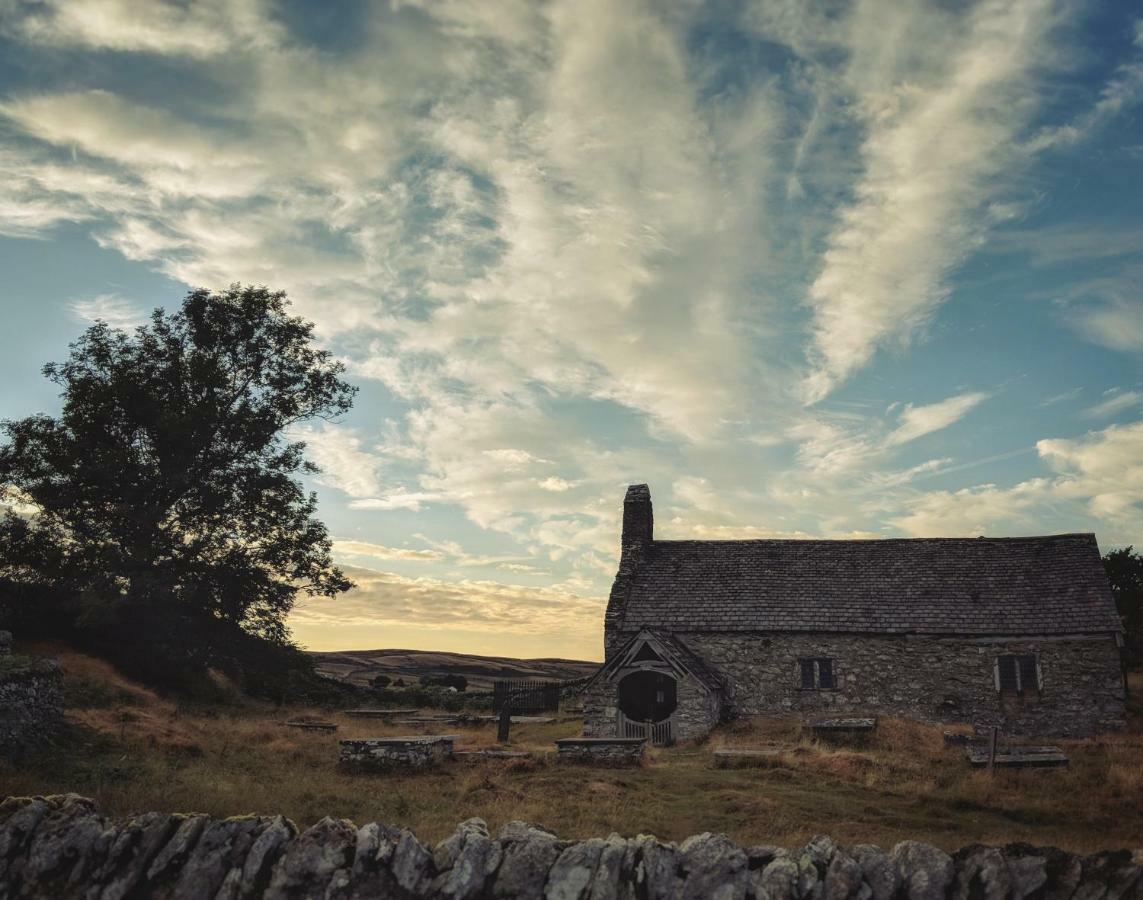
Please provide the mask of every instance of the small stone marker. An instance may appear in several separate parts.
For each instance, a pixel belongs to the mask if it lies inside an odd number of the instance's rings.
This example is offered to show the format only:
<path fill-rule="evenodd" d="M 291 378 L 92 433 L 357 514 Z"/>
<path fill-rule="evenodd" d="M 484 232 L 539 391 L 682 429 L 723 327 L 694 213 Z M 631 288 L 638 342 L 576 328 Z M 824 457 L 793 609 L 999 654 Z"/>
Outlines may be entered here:
<path fill-rule="evenodd" d="M 450 736 L 427 735 L 364 739 L 339 740 L 339 761 L 342 768 L 350 771 L 381 772 L 399 769 L 422 769 L 431 767 L 452 756 L 454 738 Z"/>
<path fill-rule="evenodd" d="M 333 732 L 338 730 L 338 724 L 329 722 L 286 721 L 282 723 L 284 726 L 298 729 L 328 732 Z"/>
<path fill-rule="evenodd" d="M 555 741 L 558 761 L 580 763 L 602 766 L 633 766 L 641 764 L 647 741 L 643 738 L 568 738 Z"/>
<path fill-rule="evenodd" d="M 780 761 L 784 751 L 779 749 L 724 748 L 713 751 L 712 762 L 715 768 L 749 767 L 769 767 L 777 765 Z"/>
<path fill-rule="evenodd" d="M 363 708 L 346 710 L 345 715 L 357 718 L 387 718 L 387 717 L 416 715 L 420 710 L 416 708 L 390 709 L 376 709 Z"/>
<path fill-rule="evenodd" d="M 865 733 L 872 732 L 876 726 L 876 717 L 857 717 L 855 718 L 826 718 L 810 720 L 807 725 L 816 733 L 821 734 L 844 733 Z"/>

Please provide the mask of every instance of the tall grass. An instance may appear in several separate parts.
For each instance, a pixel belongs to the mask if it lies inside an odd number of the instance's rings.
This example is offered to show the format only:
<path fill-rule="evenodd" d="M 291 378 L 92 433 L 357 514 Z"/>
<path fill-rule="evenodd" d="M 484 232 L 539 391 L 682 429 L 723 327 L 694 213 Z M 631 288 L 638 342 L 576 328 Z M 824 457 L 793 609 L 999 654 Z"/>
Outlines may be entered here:
<path fill-rule="evenodd" d="M 864 743 L 833 745 L 816 742 L 795 719 L 739 721 L 722 728 L 705 743 L 651 751 L 647 764 L 631 771 L 566 767 L 553 760 L 553 740 L 580 733 L 578 720 L 512 727 L 511 748 L 534 751 L 533 760 L 454 762 L 427 773 L 377 776 L 344 774 L 336 767 L 338 738 L 408 734 L 410 728 L 308 707 L 277 708 L 240 701 L 217 707 L 187 707 L 130 683 L 100 661 L 59 650 L 68 680 L 83 679 L 82 695 L 99 700 L 71 710 L 72 736 L 29 765 L 0 764 L 0 791 L 12 795 L 72 791 L 94 797 L 105 811 L 123 816 L 147 810 L 200 811 L 219 816 L 250 813 L 285 814 L 303 827 L 326 815 L 407 825 L 428 841 L 440 839 L 465 817 L 480 816 L 495 828 L 514 818 L 546 825 L 566 837 L 648 832 L 673 840 L 701 831 L 723 831 L 741 843 L 799 844 L 822 832 L 846 843 L 869 842 L 889 845 L 906 838 L 926 840 L 950 849 L 975 841 L 1051 843 L 1081 853 L 1114 846 L 1143 847 L 1143 728 L 1095 740 L 1062 742 L 1072 761 L 1069 769 L 986 773 L 969 768 L 960 749 L 944 747 L 939 728 L 886 718 Z M 770 747 L 782 750 L 768 768 L 718 769 L 711 766 L 711 751 L 721 746 Z M 457 736 L 458 749 L 494 746 L 495 725 L 438 728 Z M 341 726 L 336 736 L 287 728 L 282 721 L 306 716 L 331 719 Z M 130 693 L 130 703 L 105 705 L 103 697 Z"/>

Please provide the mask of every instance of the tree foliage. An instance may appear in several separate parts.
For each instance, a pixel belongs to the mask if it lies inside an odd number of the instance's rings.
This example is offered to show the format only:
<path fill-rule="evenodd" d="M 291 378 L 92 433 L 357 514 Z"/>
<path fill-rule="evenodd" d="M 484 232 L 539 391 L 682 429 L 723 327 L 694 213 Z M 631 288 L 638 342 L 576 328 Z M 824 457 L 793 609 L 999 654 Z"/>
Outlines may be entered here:
<path fill-rule="evenodd" d="M 1127 665 L 1131 668 L 1143 667 L 1143 555 L 1135 553 L 1131 545 L 1108 553 L 1104 557 L 1104 564 L 1118 612 L 1125 629 L 1124 657 Z"/>
<path fill-rule="evenodd" d="M 297 476 L 318 470 L 303 457 L 304 443 L 285 438 L 286 429 L 309 419 L 330 419 L 349 410 L 355 389 L 342 380 L 343 366 L 313 344 L 313 325 L 289 314 L 284 293 L 235 285 L 223 292 L 191 291 L 173 314 L 156 309 L 148 324 L 128 333 L 97 322 L 73 344 L 67 362 L 44 366 L 44 375 L 61 387 L 62 412 L 2 423 L 8 442 L 0 448 L 0 486 L 25 507 L 22 516 L 10 511 L 0 525 L 0 574 L 20 615 L 49 614 L 55 625 L 109 642 L 126 641 L 140 657 L 166 656 L 166 663 L 210 665 L 256 640 L 281 647 L 290 643 L 285 618 L 299 592 L 332 596 L 351 586 L 330 559 L 330 540 L 323 524 L 314 518 L 316 497 L 305 492 Z"/>

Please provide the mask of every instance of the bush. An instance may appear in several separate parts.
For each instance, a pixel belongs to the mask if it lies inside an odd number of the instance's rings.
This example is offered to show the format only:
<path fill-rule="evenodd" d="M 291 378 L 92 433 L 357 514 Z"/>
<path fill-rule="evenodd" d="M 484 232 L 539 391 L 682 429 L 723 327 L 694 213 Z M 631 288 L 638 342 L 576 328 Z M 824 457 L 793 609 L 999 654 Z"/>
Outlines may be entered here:
<path fill-rule="evenodd" d="M 446 674 L 444 675 L 425 675 L 420 678 L 420 684 L 424 687 L 434 687 L 455 688 L 458 692 L 462 692 L 466 691 L 468 683 L 465 676 L 454 674 Z"/>

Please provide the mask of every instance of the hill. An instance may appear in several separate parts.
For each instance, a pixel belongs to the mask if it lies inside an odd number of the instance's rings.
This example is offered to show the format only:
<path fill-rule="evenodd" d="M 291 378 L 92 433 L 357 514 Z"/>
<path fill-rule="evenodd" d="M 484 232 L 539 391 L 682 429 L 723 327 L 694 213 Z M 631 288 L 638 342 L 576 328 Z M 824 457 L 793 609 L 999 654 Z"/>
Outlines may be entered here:
<path fill-rule="evenodd" d="M 383 673 L 394 680 L 401 678 L 411 685 L 425 675 L 459 674 L 467 677 L 470 690 L 484 691 L 491 690 L 493 681 L 500 679 L 574 680 L 594 674 L 600 664 L 596 662 L 555 658 L 522 659 L 443 652 L 400 649 L 379 649 L 322 652 L 314 651 L 309 654 L 320 674 L 359 686 L 368 686 L 372 678 Z"/>

